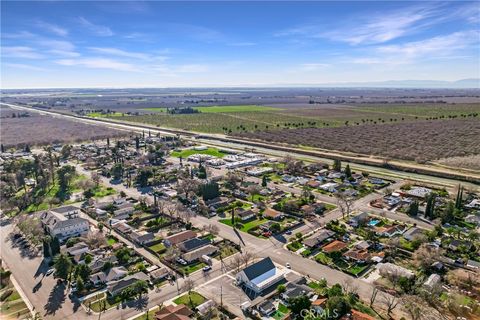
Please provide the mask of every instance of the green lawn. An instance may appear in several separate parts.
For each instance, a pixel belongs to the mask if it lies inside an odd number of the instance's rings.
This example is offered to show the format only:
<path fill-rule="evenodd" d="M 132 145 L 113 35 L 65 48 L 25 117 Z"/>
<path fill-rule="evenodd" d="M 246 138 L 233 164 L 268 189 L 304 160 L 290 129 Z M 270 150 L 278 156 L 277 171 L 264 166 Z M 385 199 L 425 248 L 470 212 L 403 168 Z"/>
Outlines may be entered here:
<path fill-rule="evenodd" d="M 264 223 L 268 221 L 268 219 L 255 219 L 244 224 L 240 230 L 244 232 L 247 232 L 253 228 Z M 227 218 L 228 219 L 223 219 L 219 220 L 220 222 L 230 226 L 232 226 L 231 219 Z"/>
<path fill-rule="evenodd" d="M 107 241 L 108 245 L 112 246 L 113 245 L 116 243 L 118 243 L 118 240 L 116 238 L 112 237 L 108 237 Z"/>
<path fill-rule="evenodd" d="M 220 252 L 215 258 L 219 259 L 221 258 L 223 259 L 238 252 L 238 250 L 234 247 L 232 245 L 226 244 L 222 244 L 219 251 Z"/>
<path fill-rule="evenodd" d="M 326 253 L 320 252 L 315 256 L 315 260 L 320 263 L 327 265 L 330 265 L 328 264 L 332 263 L 332 259 L 325 254 Z"/>
<path fill-rule="evenodd" d="M 105 187 L 101 185 L 98 186 L 93 189 L 94 195 L 95 198 L 99 198 L 111 195 L 114 195 L 116 192 L 116 190 L 111 187 Z"/>
<path fill-rule="evenodd" d="M 149 247 L 150 249 L 159 254 L 164 253 L 166 250 L 166 248 L 164 244 L 163 243 L 159 243 Z"/>
<path fill-rule="evenodd" d="M 183 304 L 192 308 L 192 309 L 205 302 L 206 300 L 207 299 L 200 294 L 194 291 L 192 291 L 189 296 L 189 294 L 188 293 L 181 296 L 172 301 L 177 305 L 182 304 Z"/>
<path fill-rule="evenodd" d="M 120 112 L 116 112 L 107 114 L 105 114 L 98 112 L 95 112 L 87 114 L 89 115 L 87 116 L 97 118 L 106 117 L 119 117 L 124 115 L 124 114 Z"/>
<path fill-rule="evenodd" d="M 105 297 L 105 294 L 103 294 L 103 298 L 101 298 L 90 304 L 90 308 L 95 312 L 99 312 L 103 310 L 103 309 L 107 310 L 111 308 L 116 306 L 121 303 L 121 299 L 118 295 L 116 298 L 110 297 Z M 93 298 L 83 302 L 83 303 L 88 309 L 89 305 L 89 301 L 94 301 L 100 295 L 98 295 Z M 103 302 L 105 302 L 105 307 L 103 307 Z"/>
<path fill-rule="evenodd" d="M 240 112 L 264 111 L 276 111 L 279 109 L 277 108 L 270 107 L 255 105 L 239 105 L 235 106 L 222 106 L 200 107 L 195 107 L 193 108 L 203 113 L 219 113 Z"/>
<path fill-rule="evenodd" d="M 179 157 L 186 158 L 191 155 L 196 154 L 204 154 L 212 156 L 221 158 L 225 156 L 226 154 L 222 152 L 215 148 L 209 148 L 205 150 L 204 150 L 184 149 L 186 150 L 178 151 L 172 151 L 171 156 L 175 157 Z"/>
<path fill-rule="evenodd" d="M 190 274 L 201 269 L 202 268 L 206 266 L 206 264 L 202 262 L 199 262 L 194 264 L 186 266 L 182 266 L 181 269 L 185 274 Z"/>
<path fill-rule="evenodd" d="M 368 268 L 368 265 L 362 265 L 364 266 L 359 265 L 355 265 L 346 269 L 347 272 L 351 274 L 356 276 Z"/>

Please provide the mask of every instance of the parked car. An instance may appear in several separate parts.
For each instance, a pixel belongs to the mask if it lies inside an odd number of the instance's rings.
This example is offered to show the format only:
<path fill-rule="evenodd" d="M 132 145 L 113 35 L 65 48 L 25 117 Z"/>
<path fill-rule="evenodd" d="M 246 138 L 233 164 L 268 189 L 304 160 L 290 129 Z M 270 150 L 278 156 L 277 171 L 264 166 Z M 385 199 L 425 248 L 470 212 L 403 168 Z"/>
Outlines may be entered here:
<path fill-rule="evenodd" d="M 183 259 L 179 257 L 177 257 L 176 260 L 176 262 L 182 265 L 187 265 L 187 262 Z"/>
<path fill-rule="evenodd" d="M 207 272 L 211 270 L 212 268 L 212 267 L 208 265 L 202 268 L 203 272 Z"/>
<path fill-rule="evenodd" d="M 54 271 L 54 269 L 52 268 L 48 270 L 45 275 L 47 276 L 51 275 Z"/>
<path fill-rule="evenodd" d="M 287 268 L 290 269 L 291 269 L 291 267 L 290 263 L 287 262 L 286 265 Z"/>

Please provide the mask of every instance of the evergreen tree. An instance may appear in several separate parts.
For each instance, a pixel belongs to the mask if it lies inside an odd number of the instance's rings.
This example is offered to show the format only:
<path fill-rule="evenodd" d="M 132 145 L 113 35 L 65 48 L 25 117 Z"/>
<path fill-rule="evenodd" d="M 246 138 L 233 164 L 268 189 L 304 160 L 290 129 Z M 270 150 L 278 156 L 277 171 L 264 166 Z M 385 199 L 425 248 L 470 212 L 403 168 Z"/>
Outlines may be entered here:
<path fill-rule="evenodd" d="M 413 201 L 410 205 L 408 209 L 407 215 L 415 217 L 418 215 L 418 211 L 419 205 L 417 201 Z"/>
<path fill-rule="evenodd" d="M 335 159 L 333 165 L 333 170 L 336 171 L 340 172 L 341 170 L 341 161 L 339 159 Z"/>
<path fill-rule="evenodd" d="M 267 178 L 265 174 L 262 178 L 262 185 L 261 183 L 262 187 L 267 187 Z"/>
<path fill-rule="evenodd" d="M 460 209 L 462 208 L 463 188 L 464 190 L 463 186 L 459 185 L 457 193 L 457 196 L 455 200 L 455 208 Z"/>
<path fill-rule="evenodd" d="M 135 138 L 135 146 L 138 151 L 139 148 L 139 138 L 137 135 Z"/>
<path fill-rule="evenodd" d="M 453 221 L 455 217 L 454 214 L 456 209 L 453 201 L 449 201 L 443 213 L 442 218 L 442 223 L 449 223 Z"/>
<path fill-rule="evenodd" d="M 82 292 L 85 288 L 84 282 L 81 277 L 77 277 L 76 283 L 76 287 L 79 292 Z"/>
<path fill-rule="evenodd" d="M 107 136 L 107 147 L 110 148 L 110 140 Z"/>
<path fill-rule="evenodd" d="M 57 277 L 64 280 L 67 280 L 73 265 L 70 259 L 67 255 L 62 253 L 56 256 L 54 262 L 55 273 L 55 277 Z"/>
<path fill-rule="evenodd" d="M 432 219 L 435 217 L 435 206 L 436 194 L 434 193 L 430 193 L 427 197 L 426 202 L 425 217 Z"/>
<path fill-rule="evenodd" d="M 60 246 L 59 239 L 57 237 L 53 237 L 51 243 L 50 241 L 50 245 L 52 256 L 55 256 L 60 253 Z"/>
<path fill-rule="evenodd" d="M 349 164 L 347 164 L 345 168 L 345 174 L 346 178 L 350 178 L 352 175 L 352 174 Z"/>
<path fill-rule="evenodd" d="M 0 147 L 1 152 L 4 153 L 5 151 L 5 149 L 3 144 L 1 144 Z"/>

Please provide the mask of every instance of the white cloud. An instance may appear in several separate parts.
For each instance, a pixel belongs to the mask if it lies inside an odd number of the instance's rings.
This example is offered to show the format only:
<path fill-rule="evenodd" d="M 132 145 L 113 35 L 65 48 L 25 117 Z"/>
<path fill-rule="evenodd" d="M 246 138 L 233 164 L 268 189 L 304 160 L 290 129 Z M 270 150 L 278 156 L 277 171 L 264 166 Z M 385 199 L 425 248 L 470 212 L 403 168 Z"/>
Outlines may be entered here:
<path fill-rule="evenodd" d="M 480 32 L 476 30 L 465 31 L 457 32 L 446 35 L 438 36 L 427 39 L 395 45 L 389 45 L 379 46 L 373 49 L 373 56 L 359 57 L 353 58 L 351 62 L 357 64 L 362 64 L 371 65 L 375 64 L 390 65 L 395 65 L 417 63 L 419 59 L 441 59 L 450 58 L 455 59 L 459 57 L 457 53 L 477 45 L 478 46 L 480 42 Z"/>
<path fill-rule="evenodd" d="M 257 44 L 253 42 L 235 42 L 233 43 L 229 43 L 230 46 L 236 46 L 241 47 L 250 46 L 254 46 Z"/>
<path fill-rule="evenodd" d="M 95 24 L 83 17 L 79 17 L 78 19 L 79 23 L 91 32 L 99 36 L 112 36 L 115 34 L 114 33 L 109 27 Z"/>
<path fill-rule="evenodd" d="M 92 57 L 94 58 L 70 59 L 63 59 L 55 61 L 58 64 L 66 66 L 81 66 L 94 69 L 108 69 L 112 70 L 121 71 L 138 72 L 139 70 L 137 67 L 131 64 L 111 59 Z"/>
<path fill-rule="evenodd" d="M 125 51 L 120 49 L 114 48 L 89 47 L 91 48 L 88 48 L 92 51 L 96 53 L 110 55 L 129 58 L 145 60 L 151 59 L 153 57 L 149 54 L 145 53 L 135 52 Z"/>
<path fill-rule="evenodd" d="M 325 68 L 329 66 L 329 64 L 321 63 L 305 63 L 301 65 L 301 69 L 305 71 L 314 71 Z"/>
<path fill-rule="evenodd" d="M 44 56 L 36 51 L 34 48 L 23 46 L 14 46 L 10 47 L 2 47 L 2 56 L 7 57 L 17 58 L 32 59 L 40 59 L 44 58 Z"/>
<path fill-rule="evenodd" d="M 463 5 L 456 9 L 452 9 L 441 4 L 435 3 L 430 3 L 422 5 L 414 5 L 397 11 L 373 13 L 367 17 L 363 16 L 346 19 L 341 27 L 321 24 L 309 24 L 285 30 L 276 34 L 276 36 L 288 36 L 318 39 L 322 38 L 340 42 L 344 42 L 351 45 L 370 44 L 378 44 L 383 43 L 408 35 L 414 34 L 420 31 L 437 24 L 456 19 L 465 20 L 478 19 L 479 11 L 478 6 L 474 8 L 471 4 Z M 324 31 L 330 29 L 333 31 Z"/>
<path fill-rule="evenodd" d="M 36 25 L 39 27 L 48 31 L 62 37 L 67 36 L 69 32 L 66 28 L 63 28 L 57 25 L 45 22 L 46 21 L 37 21 Z"/>
<path fill-rule="evenodd" d="M 26 31 L 18 31 L 20 32 L 10 33 L 3 33 L 2 31 L 1 36 L 2 38 L 15 39 L 20 39 L 33 38 L 35 35 L 33 33 Z"/>
<path fill-rule="evenodd" d="M 47 71 L 47 69 L 30 65 L 25 64 L 13 63 L 4 63 L 3 66 L 17 69 L 21 69 L 35 71 Z"/>

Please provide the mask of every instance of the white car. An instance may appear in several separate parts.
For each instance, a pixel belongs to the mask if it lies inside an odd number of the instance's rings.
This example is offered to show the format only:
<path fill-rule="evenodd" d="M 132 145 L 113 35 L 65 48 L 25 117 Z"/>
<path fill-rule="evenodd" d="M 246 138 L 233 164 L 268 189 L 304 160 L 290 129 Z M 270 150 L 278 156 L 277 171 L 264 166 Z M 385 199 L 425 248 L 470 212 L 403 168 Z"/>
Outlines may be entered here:
<path fill-rule="evenodd" d="M 290 263 L 287 262 L 286 264 L 286 268 L 291 269 L 291 267 Z"/>
<path fill-rule="evenodd" d="M 53 267 L 52 269 L 50 269 L 46 272 L 46 276 L 47 276 L 51 275 L 54 271 Z"/>

